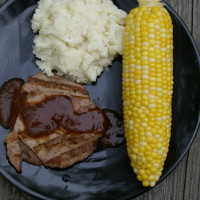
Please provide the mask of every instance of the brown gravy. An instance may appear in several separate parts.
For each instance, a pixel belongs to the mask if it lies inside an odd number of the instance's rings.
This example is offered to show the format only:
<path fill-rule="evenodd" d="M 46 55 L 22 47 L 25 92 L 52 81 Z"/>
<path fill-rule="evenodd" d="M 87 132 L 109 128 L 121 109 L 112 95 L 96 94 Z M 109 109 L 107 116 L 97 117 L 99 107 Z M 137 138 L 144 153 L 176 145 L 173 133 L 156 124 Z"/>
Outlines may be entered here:
<path fill-rule="evenodd" d="M 124 131 L 123 124 L 123 120 L 121 116 L 116 112 L 112 110 L 108 109 L 104 109 L 104 111 L 106 114 L 110 122 L 110 126 L 108 130 L 107 130 L 102 138 L 102 140 L 103 144 L 107 147 L 116 147 L 120 145 L 125 142 Z"/>
<path fill-rule="evenodd" d="M 70 98 L 67 96 L 52 96 L 46 98 L 42 103 L 36 104 L 30 105 L 32 104 L 25 104 L 22 108 L 20 113 L 24 122 L 26 126 L 27 132 L 26 130 L 27 135 L 34 137 L 36 136 L 47 135 L 51 133 L 57 129 L 62 129 L 69 133 L 91 133 L 89 132 L 96 133 L 102 133 L 106 132 L 110 124 L 108 119 L 104 112 L 101 109 L 97 108 L 86 111 L 88 112 L 79 113 L 75 112 Z"/>
<path fill-rule="evenodd" d="M 22 79 L 15 78 L 17 79 L 12 79 L 4 83 L 0 90 L 0 121 L 1 125 L 5 128 L 13 128 L 17 117 L 18 113 L 20 113 L 25 124 L 26 130 L 26 135 L 34 137 L 51 134 L 56 129 L 60 128 L 67 133 L 101 133 L 103 137 L 101 140 L 103 144 L 107 147 L 115 147 L 120 145 L 125 141 L 123 127 L 123 121 L 121 116 L 116 112 L 109 109 L 102 109 L 98 108 L 92 109 L 85 108 L 81 109 L 81 113 L 75 112 L 73 106 L 71 97 L 65 96 L 55 96 L 47 97 L 42 103 L 34 104 L 26 104 L 23 100 L 23 96 L 21 92 L 21 87 L 24 82 Z"/>

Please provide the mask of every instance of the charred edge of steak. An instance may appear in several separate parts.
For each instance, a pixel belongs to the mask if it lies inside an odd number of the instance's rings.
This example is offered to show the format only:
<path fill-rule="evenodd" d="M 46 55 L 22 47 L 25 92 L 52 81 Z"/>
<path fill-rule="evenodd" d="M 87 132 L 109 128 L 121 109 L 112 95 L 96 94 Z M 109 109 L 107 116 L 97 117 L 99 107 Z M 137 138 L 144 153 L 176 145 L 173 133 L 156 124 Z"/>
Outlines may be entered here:
<path fill-rule="evenodd" d="M 22 170 L 22 165 L 21 167 L 22 160 L 21 149 L 19 145 L 19 138 L 18 133 L 13 131 L 13 132 L 10 133 L 7 137 L 5 143 L 6 141 L 7 152 L 7 156 L 9 159 L 9 160 L 14 167 L 18 172 L 21 172 Z"/>
<path fill-rule="evenodd" d="M 44 87 L 56 89 L 63 90 L 67 90 L 68 92 L 72 92 L 79 93 L 83 95 L 88 95 L 88 93 L 86 89 L 82 86 L 78 85 L 77 84 L 70 81 L 63 82 L 59 83 L 54 77 L 52 77 L 45 79 L 38 79 L 36 75 L 35 77 L 31 77 L 28 79 L 28 83 L 35 85 L 38 85 Z"/>
<path fill-rule="evenodd" d="M 14 78 L 7 81 L 1 86 L 0 91 L 0 124 L 5 128 L 13 128 L 15 121 L 17 117 L 18 110 L 16 109 L 19 107 L 14 105 L 17 104 L 21 101 L 20 97 L 21 95 L 19 94 L 22 86 L 24 83 L 23 79 L 18 78 Z"/>

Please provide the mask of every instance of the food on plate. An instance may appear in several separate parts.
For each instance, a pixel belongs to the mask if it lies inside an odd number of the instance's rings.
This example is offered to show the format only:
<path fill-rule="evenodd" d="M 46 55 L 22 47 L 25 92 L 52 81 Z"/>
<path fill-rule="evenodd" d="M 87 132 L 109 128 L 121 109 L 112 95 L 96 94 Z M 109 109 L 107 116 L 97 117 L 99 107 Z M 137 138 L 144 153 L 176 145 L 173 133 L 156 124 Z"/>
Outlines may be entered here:
<path fill-rule="evenodd" d="M 105 111 L 97 107 L 90 99 L 87 91 L 83 86 L 63 77 L 55 75 L 51 77 L 49 77 L 42 72 L 28 78 L 28 81 L 22 85 L 19 93 L 13 95 L 10 101 L 19 108 L 14 110 L 17 112 L 7 118 L 14 120 L 15 121 L 14 126 L 8 126 L 11 130 L 6 139 L 7 155 L 10 161 L 17 171 L 22 172 L 21 164 L 23 160 L 34 165 L 42 165 L 54 168 L 67 168 L 75 163 L 83 160 L 92 154 L 97 147 L 97 144 L 100 138 L 106 137 L 106 141 L 113 130 L 113 125 L 118 124 L 116 129 L 122 131 L 120 135 L 120 142 L 117 135 L 116 138 L 116 145 L 123 142 L 122 135 L 123 129 L 119 126 L 122 126 L 122 122 L 118 122 L 110 119 L 114 116 L 110 117 L 112 111 Z M 22 97 L 20 103 L 14 104 L 18 94 Z M 113 148 L 115 145 L 111 141 Z M 0 100 L 2 96 L 0 92 Z M 108 137 L 106 134 L 108 130 Z"/>
<path fill-rule="evenodd" d="M 123 110 L 125 134 L 128 154 L 130 158 L 133 169 L 137 176 L 137 179 L 142 182 L 143 186 L 154 186 L 159 179 L 162 173 L 165 160 L 166 160 L 171 132 L 172 108 L 173 70 L 173 30 L 171 18 L 167 11 L 159 0 L 139 0 L 139 7 L 132 10 L 128 15 L 126 23 L 124 36 L 123 75 L 122 87 L 123 89 Z"/>
<path fill-rule="evenodd" d="M 106 120 L 104 115 L 89 98 L 87 92 L 83 86 L 74 83 L 66 79 L 55 76 L 50 78 L 43 74 L 38 74 L 31 77 L 22 87 L 22 92 L 24 96 L 24 101 L 22 107 L 19 112 L 13 131 L 8 136 L 6 140 L 7 146 L 7 154 L 10 161 L 17 170 L 21 172 L 21 164 L 22 160 L 36 165 L 43 164 L 46 166 L 60 168 L 68 167 L 74 163 L 84 159 L 91 155 L 96 147 L 97 141 L 102 135 L 106 128 L 105 124 Z M 83 123 L 80 124 L 80 121 L 73 118 L 83 117 Z M 89 129 L 83 125 L 90 123 Z M 95 123 L 92 123 L 92 118 L 96 119 Z M 65 120 L 68 126 L 64 127 Z M 97 118 L 98 119 L 93 115 L 97 114 Z M 67 115 L 65 117 L 64 111 Z"/>
<path fill-rule="evenodd" d="M 24 83 L 24 82 L 22 79 L 18 78 L 13 78 L 3 84 L 0 90 L 0 124 L 5 128 L 9 128 L 13 126 L 15 122 L 15 121 L 12 120 L 16 117 L 17 110 L 16 112 L 17 107 L 13 104 L 15 103 L 15 105 L 20 101 L 18 98 L 14 98 L 12 97 L 17 95 L 20 91 L 21 87 Z M 20 95 L 16 96 L 19 97 Z M 12 115 L 12 119 L 11 117 Z"/>
<path fill-rule="evenodd" d="M 66 76 L 79 83 L 88 83 L 96 81 L 98 75 L 102 74 L 102 71 L 108 68 L 112 61 L 118 54 L 122 54 L 122 42 L 124 30 L 124 22 L 127 15 L 126 13 L 115 6 L 111 0 L 40 0 L 38 4 L 38 8 L 36 9 L 32 19 L 32 28 L 34 33 L 39 33 L 35 36 L 34 43 L 33 52 L 38 59 L 36 62 L 40 69 L 49 76 L 53 75 L 52 70 L 57 72 L 57 74 Z"/>

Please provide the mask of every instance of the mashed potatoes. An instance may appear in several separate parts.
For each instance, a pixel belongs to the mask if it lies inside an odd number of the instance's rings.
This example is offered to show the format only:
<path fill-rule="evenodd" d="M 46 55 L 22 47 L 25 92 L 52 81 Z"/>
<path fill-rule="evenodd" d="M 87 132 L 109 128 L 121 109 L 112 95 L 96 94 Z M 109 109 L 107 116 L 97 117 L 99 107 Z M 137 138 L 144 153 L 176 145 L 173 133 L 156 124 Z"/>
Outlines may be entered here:
<path fill-rule="evenodd" d="M 34 40 L 33 52 L 39 60 L 37 60 L 37 64 L 43 72 L 50 76 L 52 75 L 52 70 L 56 70 L 59 75 L 64 75 L 80 83 L 89 83 L 95 81 L 98 75 L 111 64 L 114 57 L 118 54 L 122 54 L 122 40 L 124 28 L 123 26 L 126 17 L 126 13 L 115 6 L 111 0 L 40 0 L 32 20 L 32 28 L 35 33 L 38 33 Z"/>

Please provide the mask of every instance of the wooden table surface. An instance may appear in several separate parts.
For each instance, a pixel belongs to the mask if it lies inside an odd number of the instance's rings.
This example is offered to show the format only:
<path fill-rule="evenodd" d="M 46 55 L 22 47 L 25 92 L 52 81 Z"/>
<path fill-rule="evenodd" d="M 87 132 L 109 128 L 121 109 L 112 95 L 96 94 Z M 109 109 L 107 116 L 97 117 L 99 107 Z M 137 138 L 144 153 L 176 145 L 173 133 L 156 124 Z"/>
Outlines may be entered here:
<path fill-rule="evenodd" d="M 200 131 L 199 131 L 189 151 L 186 155 L 182 161 L 178 166 L 165 180 L 155 187 L 148 192 L 134 199 L 135 200 L 196 200 L 200 199 L 200 193 L 199 195 L 200 187 L 200 152 L 200 148 L 198 144 L 200 143 Z M 198 22 L 198 18 L 200 20 L 200 0 L 168 0 L 167 2 L 169 3 L 184 21 L 191 32 L 199 47 L 200 41 L 200 26 Z M 40 200 L 32 196 L 19 189 L 0 175 L 0 200 Z M 6 0 L 0 0 L 0 3 L 4 1 Z"/>

